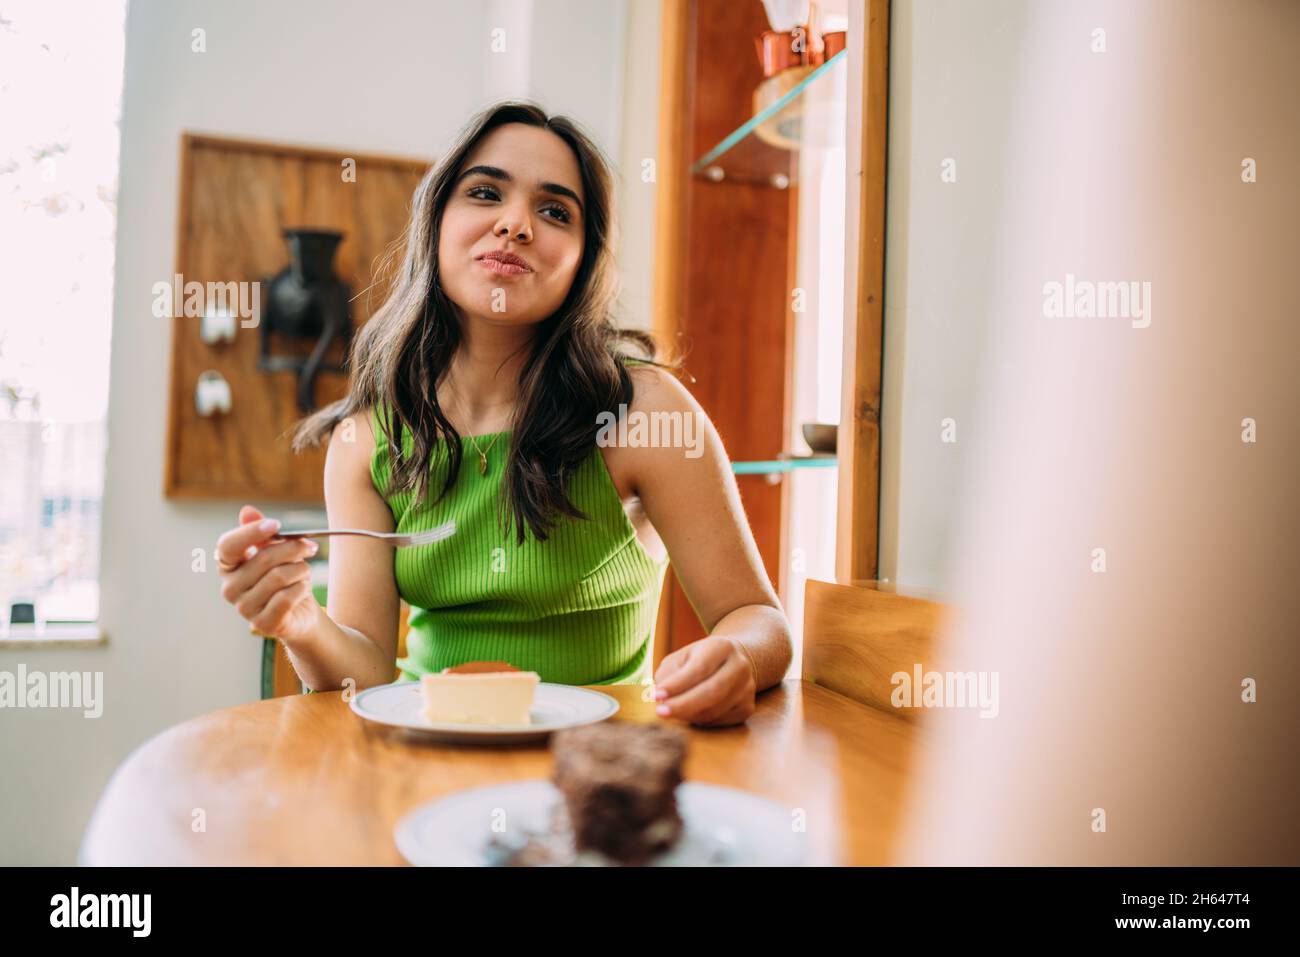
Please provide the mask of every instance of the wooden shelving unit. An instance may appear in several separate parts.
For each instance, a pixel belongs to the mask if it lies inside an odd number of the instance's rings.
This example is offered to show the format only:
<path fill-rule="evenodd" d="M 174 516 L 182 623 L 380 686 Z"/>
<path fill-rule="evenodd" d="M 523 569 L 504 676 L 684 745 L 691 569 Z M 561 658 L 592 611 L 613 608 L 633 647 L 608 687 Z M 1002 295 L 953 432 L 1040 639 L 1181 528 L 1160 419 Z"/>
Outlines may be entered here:
<path fill-rule="evenodd" d="M 665 0 L 662 26 L 659 187 L 656 238 L 654 332 L 684 355 L 689 387 L 714 422 L 733 461 L 744 506 L 769 578 L 782 590 L 788 482 L 769 479 L 800 467 L 839 466 L 839 517 L 836 524 L 837 578 L 843 582 L 876 577 L 879 470 L 879 417 L 882 319 L 885 114 L 887 99 L 888 0 L 850 0 L 848 47 L 811 72 L 764 112 L 754 114 L 754 90 L 763 80 L 752 39 L 769 27 L 762 3 L 731 0 Z M 837 458 L 795 463 L 786 451 L 791 422 L 794 319 L 790 304 L 797 249 L 798 165 L 791 151 L 778 149 L 756 135 L 756 128 L 833 78 L 846 85 L 848 186 L 844 392 Z M 704 635 L 697 616 L 670 570 L 666 583 L 654 661 Z"/>

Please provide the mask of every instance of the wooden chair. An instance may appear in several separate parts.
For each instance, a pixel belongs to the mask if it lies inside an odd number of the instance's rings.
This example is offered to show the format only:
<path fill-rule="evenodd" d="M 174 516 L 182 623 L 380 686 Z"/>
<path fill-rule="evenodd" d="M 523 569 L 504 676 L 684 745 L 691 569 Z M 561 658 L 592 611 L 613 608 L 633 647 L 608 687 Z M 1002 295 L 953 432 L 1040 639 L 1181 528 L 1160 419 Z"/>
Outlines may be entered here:
<path fill-rule="evenodd" d="M 901 670 L 912 676 L 916 663 L 928 672 L 937 668 L 933 659 L 937 635 L 949 611 L 948 606 L 926 599 L 896 594 L 888 584 L 882 590 L 875 581 L 852 586 L 811 580 L 806 581 L 805 600 L 802 678 L 889 714 L 908 720 L 916 720 L 920 708 L 896 708 L 890 700 L 895 688 L 890 677 Z"/>

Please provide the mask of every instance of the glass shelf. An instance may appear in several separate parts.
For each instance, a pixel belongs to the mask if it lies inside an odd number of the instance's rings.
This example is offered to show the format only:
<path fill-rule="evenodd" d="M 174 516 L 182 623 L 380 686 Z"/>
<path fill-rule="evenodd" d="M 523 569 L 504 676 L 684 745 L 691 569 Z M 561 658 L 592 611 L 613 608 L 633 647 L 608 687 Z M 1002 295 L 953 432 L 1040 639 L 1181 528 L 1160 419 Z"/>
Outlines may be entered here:
<path fill-rule="evenodd" d="M 819 468 L 832 468 L 837 466 L 837 458 L 833 455 L 815 455 L 811 456 L 793 456 L 776 460 L 765 461 L 731 462 L 733 474 L 740 475 L 769 475 L 794 471 L 798 469 Z"/>
<path fill-rule="evenodd" d="M 728 181 L 767 185 L 783 189 L 797 182 L 799 149 L 842 148 L 847 120 L 847 50 L 842 50 L 825 63 L 813 68 L 790 88 L 726 137 L 691 165 L 693 175 L 715 182 Z M 768 134 L 782 137 L 789 145 L 785 149 L 764 139 Z M 780 74 L 763 82 L 775 92 L 771 85 L 791 82 Z"/>

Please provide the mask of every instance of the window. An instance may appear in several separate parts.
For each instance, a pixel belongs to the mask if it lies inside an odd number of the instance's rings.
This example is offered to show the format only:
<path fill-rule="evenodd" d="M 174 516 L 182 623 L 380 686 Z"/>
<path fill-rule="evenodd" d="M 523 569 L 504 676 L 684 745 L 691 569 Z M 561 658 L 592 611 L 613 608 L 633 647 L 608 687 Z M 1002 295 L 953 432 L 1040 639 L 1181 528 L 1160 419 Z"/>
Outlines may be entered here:
<path fill-rule="evenodd" d="M 62 6 L 37 0 L 15 0 L 0 10 L 0 288 L 6 292 L 0 318 L 0 625 L 7 628 L 16 609 L 22 621 L 30 604 L 38 623 L 97 619 L 100 522 L 104 473 L 121 94 L 126 0 L 79 5 L 73 17 Z"/>

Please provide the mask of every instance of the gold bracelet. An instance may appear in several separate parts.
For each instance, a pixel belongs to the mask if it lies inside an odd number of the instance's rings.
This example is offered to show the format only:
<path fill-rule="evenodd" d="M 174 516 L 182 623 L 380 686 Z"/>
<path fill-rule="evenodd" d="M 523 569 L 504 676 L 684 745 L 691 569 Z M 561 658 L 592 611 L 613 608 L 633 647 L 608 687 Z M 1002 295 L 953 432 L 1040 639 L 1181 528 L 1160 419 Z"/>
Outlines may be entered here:
<path fill-rule="evenodd" d="M 756 693 L 760 690 L 759 683 L 759 676 L 757 666 L 751 652 L 747 648 L 738 638 L 731 638 L 732 642 L 740 648 L 749 661 L 753 675 Z"/>

